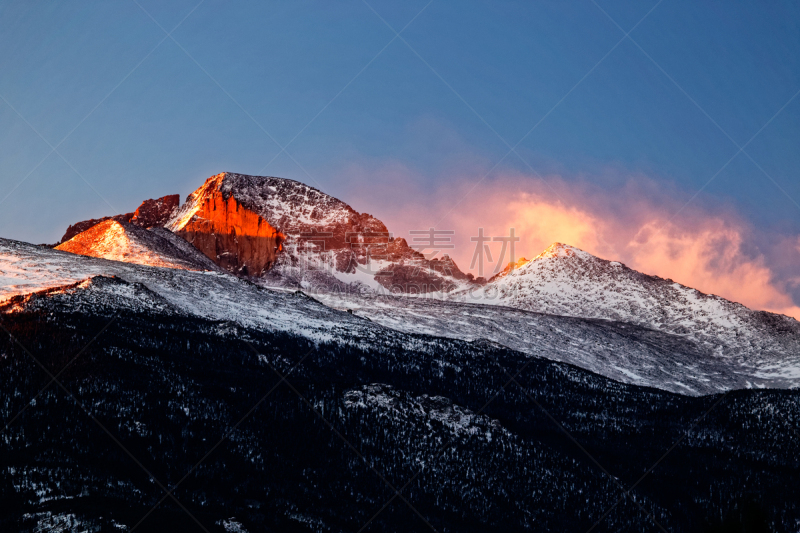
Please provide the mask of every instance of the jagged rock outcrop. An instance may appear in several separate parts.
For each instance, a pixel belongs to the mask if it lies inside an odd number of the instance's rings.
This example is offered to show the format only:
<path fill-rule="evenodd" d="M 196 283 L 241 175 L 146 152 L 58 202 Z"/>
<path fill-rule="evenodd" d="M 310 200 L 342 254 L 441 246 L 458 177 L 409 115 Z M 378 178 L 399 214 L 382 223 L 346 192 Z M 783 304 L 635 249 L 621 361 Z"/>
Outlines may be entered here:
<path fill-rule="evenodd" d="M 180 196 L 176 194 L 154 199 L 145 200 L 135 212 L 81 221 L 69 226 L 59 243 L 64 243 L 79 234 L 107 220 L 113 220 L 119 222 L 130 223 L 147 228 L 164 225 L 180 204 Z"/>

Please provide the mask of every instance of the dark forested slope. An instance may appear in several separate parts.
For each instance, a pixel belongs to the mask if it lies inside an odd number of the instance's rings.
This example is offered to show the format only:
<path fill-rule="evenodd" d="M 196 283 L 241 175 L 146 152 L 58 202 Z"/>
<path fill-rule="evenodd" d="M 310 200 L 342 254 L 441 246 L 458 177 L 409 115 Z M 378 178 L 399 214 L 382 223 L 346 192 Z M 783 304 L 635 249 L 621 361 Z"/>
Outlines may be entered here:
<path fill-rule="evenodd" d="M 352 339 L 352 344 L 320 344 L 286 333 L 258 331 L 169 312 L 114 311 L 86 314 L 56 304 L 39 310 L 2 315 L 3 335 L 0 344 L 0 415 L 5 427 L 0 435 L 0 528 L 4 531 L 388 531 L 586 531 L 596 524 L 595 531 L 711 531 L 750 520 L 780 532 L 796 531 L 800 522 L 799 418 L 800 394 L 788 391 L 740 391 L 695 398 L 621 384 L 566 364 L 530 357 L 487 342 L 465 342 L 421 336 Z M 37 396 L 53 375 L 59 378 Z"/>

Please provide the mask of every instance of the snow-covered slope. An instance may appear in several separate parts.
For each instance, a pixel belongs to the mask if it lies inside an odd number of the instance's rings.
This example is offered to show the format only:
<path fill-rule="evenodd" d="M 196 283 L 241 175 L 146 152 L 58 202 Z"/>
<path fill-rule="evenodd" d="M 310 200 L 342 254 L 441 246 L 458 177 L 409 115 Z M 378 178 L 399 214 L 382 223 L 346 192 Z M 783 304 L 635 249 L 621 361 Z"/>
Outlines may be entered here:
<path fill-rule="evenodd" d="M 705 294 L 670 280 L 644 274 L 629 268 L 618 262 L 601 259 L 577 248 L 556 242 L 534 259 L 493 279 L 486 286 L 470 291 L 464 291 L 454 296 L 462 301 L 505 306 L 543 313 L 621 321 L 679 335 L 686 335 L 700 341 L 737 345 L 784 332 L 795 334 L 800 330 L 800 324 L 793 318 L 750 309 L 715 295 Z"/>
<path fill-rule="evenodd" d="M 218 271 L 218 266 L 188 243 L 163 228 L 157 227 L 149 230 L 136 225 L 109 219 L 94 226 L 78 234 L 69 240 L 57 246 L 57 250 L 88 256 L 145 265 L 192 270 L 207 270 Z"/>
<path fill-rule="evenodd" d="M 9 313 L 28 311 L 49 311 L 55 306 L 69 309 L 74 312 L 93 314 L 104 314 L 110 309 L 117 311 L 123 310 L 135 312 L 145 311 L 156 314 L 176 314 L 176 310 L 169 302 L 140 283 L 128 283 L 115 276 L 98 275 L 75 283 L 40 290 L 35 292 L 13 296 L 0 302 L 0 312 Z"/>
<path fill-rule="evenodd" d="M 800 329 L 751 331 L 746 341 L 731 343 L 709 338 L 700 341 L 690 336 L 672 334 L 623 322 L 551 315 L 500 306 L 439 300 L 434 298 L 399 296 L 367 296 L 321 293 L 313 296 L 328 306 L 351 312 L 384 326 L 408 333 L 432 335 L 475 342 L 490 341 L 531 355 L 572 364 L 622 382 L 653 387 L 689 395 L 709 394 L 725 390 L 747 388 L 800 388 Z"/>
<path fill-rule="evenodd" d="M 301 293 L 277 292 L 266 289 L 227 273 L 207 271 L 196 271 L 148 266 L 78 255 L 12 240 L 0 239 L 0 303 L 15 296 L 44 291 L 37 297 L 48 297 L 47 290 L 57 288 L 52 294 L 74 293 L 76 288 L 93 291 L 107 300 L 117 294 L 142 295 L 144 288 L 153 294 L 147 297 L 127 299 L 124 308 L 136 305 L 143 310 L 152 310 L 149 306 L 157 301 L 183 314 L 219 321 L 226 321 L 253 328 L 293 332 L 316 340 L 365 338 L 380 335 L 383 328 L 350 314 L 332 309 Z M 113 276 L 128 284 L 133 284 L 134 288 L 122 288 L 116 283 L 83 282 L 97 276 Z M 6 311 L 12 311 L 22 305 L 28 305 L 23 299 L 6 303 Z M 92 295 L 88 293 L 80 296 L 79 301 L 86 302 Z M 115 306 L 105 306 L 106 312 L 114 312 Z M 163 307 L 156 306 L 160 313 Z"/>

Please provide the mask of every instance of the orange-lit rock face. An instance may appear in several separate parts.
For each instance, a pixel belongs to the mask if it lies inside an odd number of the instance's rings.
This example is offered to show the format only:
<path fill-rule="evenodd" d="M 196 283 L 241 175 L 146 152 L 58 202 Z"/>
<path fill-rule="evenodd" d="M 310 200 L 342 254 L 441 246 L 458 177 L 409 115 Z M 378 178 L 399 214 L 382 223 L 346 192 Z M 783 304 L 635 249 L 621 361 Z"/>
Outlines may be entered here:
<path fill-rule="evenodd" d="M 232 195 L 226 199 L 220 191 L 213 191 L 206 198 L 195 214 L 176 233 L 192 244 L 221 267 L 240 275 L 257 276 L 268 270 L 275 261 L 285 239 L 285 235 L 272 226 L 260 216 L 239 204 Z"/>

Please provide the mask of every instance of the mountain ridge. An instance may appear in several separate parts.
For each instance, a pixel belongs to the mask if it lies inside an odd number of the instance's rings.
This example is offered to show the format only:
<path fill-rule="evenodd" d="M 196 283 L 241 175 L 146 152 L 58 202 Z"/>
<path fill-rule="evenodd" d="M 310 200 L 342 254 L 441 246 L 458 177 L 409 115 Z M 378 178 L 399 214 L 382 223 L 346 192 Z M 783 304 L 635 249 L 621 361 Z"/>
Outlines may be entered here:
<path fill-rule="evenodd" d="M 740 387 L 787 387 L 800 380 L 800 324 L 792 318 L 753 310 L 665 279 L 638 272 L 619 262 L 602 259 L 571 245 L 554 243 L 530 260 L 520 258 L 483 285 L 463 274 L 449 257 L 427 259 L 401 239 L 392 238 L 384 223 L 367 213 L 358 213 L 347 204 L 299 181 L 222 172 L 207 179 L 180 207 L 173 208 L 164 228 L 134 228 L 130 231 L 160 236 L 197 253 L 214 267 L 266 288 L 280 291 L 301 289 L 333 309 L 352 312 L 391 329 L 408 333 L 422 332 L 450 338 L 488 339 L 533 355 L 540 353 L 536 339 L 552 339 L 541 319 L 512 311 L 622 323 L 653 330 L 692 341 L 671 355 L 631 338 L 638 355 L 613 354 L 586 345 L 578 328 L 562 329 L 568 349 L 563 350 L 550 340 L 545 343 L 551 356 L 626 382 L 656 386 L 693 395 Z M 122 269 L 91 268 L 68 280 L 72 282 L 97 274 L 122 275 Z M 216 317 L 239 315 L 205 304 L 198 304 Z M 94 255 L 136 262 L 130 258 L 107 253 Z M 484 312 L 456 305 L 460 304 L 483 306 Z M 219 287 L 208 290 L 227 302 Z M 659 337 L 658 343 L 671 346 L 672 340 Z M 124 223 L 108 221 L 101 224 L 117 227 Z M 130 281 L 146 281 L 138 273 Z M 231 301 L 235 309 L 247 309 Z"/>
<path fill-rule="evenodd" d="M 25 243 L 0 239 L 0 300 L 84 281 L 95 276 L 114 276 L 130 284 L 141 284 L 179 311 L 205 319 L 238 324 L 244 327 L 284 331 L 318 340 L 385 337 L 400 334 L 420 334 L 459 340 L 488 339 L 532 356 L 548 358 L 573 364 L 619 381 L 693 395 L 706 394 L 736 388 L 759 387 L 786 388 L 800 386 L 800 332 L 795 328 L 781 333 L 769 329 L 755 330 L 739 343 L 701 341 L 614 321 L 545 315 L 506 307 L 403 296 L 365 297 L 352 293 L 314 293 L 312 298 L 298 291 L 266 288 L 223 271 L 197 271 L 162 268 L 71 254 Z M 95 291 L 106 290 L 101 285 Z"/>

